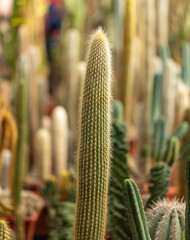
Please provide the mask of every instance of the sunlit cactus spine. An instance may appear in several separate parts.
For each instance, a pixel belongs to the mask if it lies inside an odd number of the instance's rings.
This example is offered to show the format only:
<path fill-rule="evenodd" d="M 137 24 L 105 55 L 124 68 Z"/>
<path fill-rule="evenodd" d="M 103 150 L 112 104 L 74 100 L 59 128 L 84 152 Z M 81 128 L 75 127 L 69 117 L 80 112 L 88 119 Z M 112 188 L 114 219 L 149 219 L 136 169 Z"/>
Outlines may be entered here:
<path fill-rule="evenodd" d="M 125 119 L 126 123 L 129 128 L 131 127 L 132 119 L 132 103 L 133 87 L 135 70 L 134 67 L 134 59 L 135 53 L 134 55 L 135 48 L 136 26 L 136 0 L 125 0 L 125 8 L 123 26 L 123 47 L 121 63 L 122 65 L 121 71 L 122 71 L 120 76 L 122 89 L 121 90 L 121 97 L 125 107 Z"/>
<path fill-rule="evenodd" d="M 36 133 L 35 138 L 35 152 L 34 154 L 36 165 L 37 178 L 41 181 L 44 181 L 47 177 L 51 175 L 52 171 L 52 150 L 51 145 L 52 141 L 51 140 L 51 136 L 48 130 L 44 128 L 40 128 Z"/>
<path fill-rule="evenodd" d="M 182 233 L 185 229 L 185 203 L 176 201 L 176 200 L 171 202 L 167 202 L 167 200 L 163 200 L 161 201 L 157 201 L 159 202 L 153 204 L 150 209 L 147 210 L 146 214 L 148 222 L 151 239 L 155 240 L 181 240 Z"/>
<path fill-rule="evenodd" d="M 78 165 L 77 203 L 74 239 L 77 240 L 103 240 L 105 236 L 107 212 L 108 190 L 108 184 L 110 163 L 110 135 L 111 113 L 111 54 L 108 40 L 101 27 L 92 34 L 89 47 L 86 74 L 85 80 L 83 88 L 81 113 L 80 134 Z"/>
<path fill-rule="evenodd" d="M 124 120 L 124 111 L 123 104 L 118 100 L 113 101 L 112 122 L 111 140 L 112 144 L 111 171 L 110 184 L 109 199 L 110 203 L 109 206 L 110 218 L 108 222 L 108 226 L 110 227 L 112 235 L 113 240 L 127 239 L 132 236 L 129 231 L 129 227 L 126 227 L 127 221 L 125 213 L 125 206 L 123 196 L 123 188 L 122 184 L 125 179 L 129 178 L 127 167 L 127 162 L 129 153 L 128 148 L 128 143 L 126 140 L 126 135 L 127 131 L 126 126 Z"/>
<path fill-rule="evenodd" d="M 52 139 L 53 147 L 52 145 L 53 156 L 53 160 L 54 166 L 53 166 L 55 177 L 56 175 L 59 179 L 61 177 L 62 171 L 67 169 L 68 153 L 68 134 L 69 130 L 68 125 L 68 117 L 67 112 L 64 107 L 60 106 L 58 106 L 53 110 L 52 115 Z"/>
<path fill-rule="evenodd" d="M 7 222 L 5 220 L 1 219 L 0 220 L 0 239 L 3 240 L 13 240 L 13 237 L 10 229 Z"/>
<path fill-rule="evenodd" d="M 16 156 L 14 169 L 15 171 L 14 180 L 14 190 L 13 188 L 14 194 L 14 204 L 15 208 L 19 207 L 21 200 L 21 192 L 23 185 L 24 177 L 25 163 L 24 148 L 24 144 L 26 140 L 26 108 L 26 86 L 24 81 L 19 82 L 18 95 L 18 117 L 18 139 L 16 152 Z"/>
<path fill-rule="evenodd" d="M 149 208 L 152 204 L 160 199 L 164 199 L 167 195 L 169 187 L 170 168 L 168 164 L 164 162 L 158 162 L 151 170 L 151 177 L 149 181 L 149 189 L 151 196 L 148 201 L 146 207 Z"/>
<path fill-rule="evenodd" d="M 128 179 L 124 181 L 124 186 L 123 184 L 124 190 L 124 197 L 126 205 L 126 213 L 128 221 L 130 225 L 130 229 L 132 234 L 132 239 L 137 240 L 151 240 L 149 233 L 147 222 L 141 197 L 138 188 L 132 179 Z"/>

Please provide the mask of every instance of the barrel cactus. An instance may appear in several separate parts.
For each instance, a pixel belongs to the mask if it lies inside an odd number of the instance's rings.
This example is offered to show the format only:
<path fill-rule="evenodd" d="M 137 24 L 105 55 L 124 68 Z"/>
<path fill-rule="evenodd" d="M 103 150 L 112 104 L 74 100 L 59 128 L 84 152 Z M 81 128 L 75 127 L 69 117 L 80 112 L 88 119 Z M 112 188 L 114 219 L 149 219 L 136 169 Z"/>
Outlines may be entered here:
<path fill-rule="evenodd" d="M 176 200 L 171 202 L 167 202 L 167 200 L 161 200 L 151 206 L 150 210 L 149 208 L 146 213 L 148 222 L 151 239 L 162 240 L 177 240 L 181 239 L 182 234 L 185 229 L 185 204 L 184 202 L 180 202 Z"/>
<path fill-rule="evenodd" d="M 75 224 L 74 239 L 77 240 L 103 240 L 105 236 L 107 209 L 107 203 L 110 157 L 110 134 L 111 112 L 111 54 L 108 40 L 101 28 L 100 28 L 93 33 L 90 41 L 87 64 L 87 69 L 83 88 L 82 101 L 80 131 L 79 153 L 78 158 L 78 173 L 77 196 L 77 204 Z"/>

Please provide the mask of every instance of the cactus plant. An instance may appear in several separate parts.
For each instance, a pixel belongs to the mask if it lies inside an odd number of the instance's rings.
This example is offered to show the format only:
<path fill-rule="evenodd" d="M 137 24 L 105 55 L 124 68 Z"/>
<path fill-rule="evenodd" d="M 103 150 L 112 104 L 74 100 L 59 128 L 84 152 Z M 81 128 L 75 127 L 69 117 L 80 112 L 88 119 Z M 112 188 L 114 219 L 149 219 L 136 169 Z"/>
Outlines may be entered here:
<path fill-rule="evenodd" d="M 52 140 L 53 144 L 52 148 L 53 154 L 53 161 L 55 165 L 53 166 L 54 170 L 54 174 L 59 178 L 61 178 L 62 171 L 67 169 L 68 151 L 68 118 L 66 110 L 61 106 L 58 106 L 53 110 L 52 115 Z"/>
<path fill-rule="evenodd" d="M 116 240 L 124 239 L 128 239 L 131 235 L 126 226 L 127 222 L 125 211 L 125 206 L 122 191 L 122 183 L 125 179 L 129 177 L 127 169 L 128 148 L 128 144 L 126 140 L 126 127 L 124 121 L 124 117 L 123 106 L 120 101 L 116 100 L 113 104 L 112 130 L 111 134 L 112 146 L 112 156 L 111 160 L 112 164 L 111 169 L 110 189 L 109 198 L 110 202 L 109 206 L 110 218 L 108 222 L 108 226 L 110 227 L 112 234 L 112 239 L 118 239 Z M 120 222 L 120 224 L 117 223 Z"/>
<path fill-rule="evenodd" d="M 190 63 L 190 44 L 186 42 L 186 43 L 183 44 L 182 49 L 183 60 L 182 69 L 182 78 L 186 85 L 190 86 L 190 71 L 189 67 Z"/>
<path fill-rule="evenodd" d="M 177 139 L 182 140 L 187 134 L 189 130 L 189 126 L 190 127 L 188 122 L 186 121 L 185 121 L 180 124 L 180 125 L 175 131 L 172 135 L 173 138 L 173 136 L 179 138 Z"/>
<path fill-rule="evenodd" d="M 128 220 L 130 224 L 130 228 L 132 235 L 132 239 L 137 240 L 151 240 L 148 229 L 146 217 L 145 215 L 141 197 L 138 189 L 136 185 L 132 179 L 128 179 L 124 181 L 124 196 L 126 204 L 126 213 Z"/>
<path fill-rule="evenodd" d="M 5 240 L 11 240 L 13 239 L 11 231 L 6 221 L 2 219 L 0 219 L 0 239 Z"/>
<path fill-rule="evenodd" d="M 36 164 L 34 165 L 38 168 L 35 169 L 37 173 L 37 176 L 38 180 L 43 181 L 51 174 L 52 168 L 52 159 L 51 140 L 51 136 L 48 130 L 44 128 L 40 128 L 36 133 L 35 138 L 35 152 L 34 157 L 35 155 L 35 160 Z"/>
<path fill-rule="evenodd" d="M 111 57 L 109 44 L 106 36 L 100 27 L 92 36 L 90 41 L 86 75 L 83 90 L 81 116 L 81 124 L 80 131 L 81 135 L 80 140 L 78 162 L 78 175 L 77 198 L 77 203 L 74 238 L 76 240 L 91 240 L 95 239 L 99 240 L 103 240 L 105 235 L 107 210 L 108 180 L 109 176 L 110 142 L 111 105 Z"/>
<path fill-rule="evenodd" d="M 147 210 L 146 214 L 148 222 L 151 239 L 162 240 L 177 240 L 181 239 L 182 234 L 185 229 L 185 203 L 177 201 L 177 200 L 170 202 L 165 201 L 167 200 L 161 200 L 154 204 L 151 208 Z"/>
<path fill-rule="evenodd" d="M 163 162 L 158 162 L 151 170 L 151 177 L 149 182 L 150 184 L 149 189 L 151 196 L 148 201 L 146 207 L 149 208 L 152 203 L 157 201 L 166 197 L 169 187 L 170 168 L 169 167 L 167 163 Z"/>
<path fill-rule="evenodd" d="M 76 172 L 74 170 L 70 169 L 71 170 L 65 170 L 62 172 L 61 187 L 61 191 L 62 195 L 61 198 L 64 202 L 65 201 L 75 202 L 76 196 Z"/>
<path fill-rule="evenodd" d="M 186 164 L 186 211 L 185 215 L 186 219 L 185 224 L 185 234 L 186 240 L 190 238 L 190 157 L 188 157 Z"/>
<path fill-rule="evenodd" d="M 171 165 L 178 159 L 179 155 L 179 142 L 178 138 L 173 136 L 174 137 L 171 137 L 168 141 L 167 145 L 166 146 L 165 153 L 164 153 L 162 161 L 166 162 L 169 166 L 173 166 Z"/>
<path fill-rule="evenodd" d="M 5 149 L 1 152 L 0 157 L 1 169 L 0 173 L 4 173 L 2 174 L 0 174 L 0 184 L 3 189 L 5 189 L 9 187 L 10 187 L 10 175 L 11 161 L 12 155 L 10 150 L 9 149 Z"/>

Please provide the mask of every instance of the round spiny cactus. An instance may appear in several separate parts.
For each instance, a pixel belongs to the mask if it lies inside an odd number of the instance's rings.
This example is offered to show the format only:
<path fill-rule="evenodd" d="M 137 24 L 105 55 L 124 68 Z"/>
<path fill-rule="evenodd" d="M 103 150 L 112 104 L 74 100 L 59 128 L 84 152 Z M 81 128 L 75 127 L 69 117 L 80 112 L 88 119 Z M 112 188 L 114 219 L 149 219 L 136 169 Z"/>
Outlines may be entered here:
<path fill-rule="evenodd" d="M 78 175 L 77 198 L 77 204 L 74 240 L 103 240 L 105 236 L 107 209 L 108 181 L 109 176 L 110 156 L 110 134 L 111 112 L 111 55 L 108 40 L 100 27 L 92 36 L 90 41 L 86 74 L 83 88 L 82 99 L 81 119 L 78 164 Z"/>
<path fill-rule="evenodd" d="M 6 221 L 2 219 L 0 221 L 0 239 L 3 240 L 9 240 L 13 239 L 12 236 L 11 231 Z"/>
<path fill-rule="evenodd" d="M 156 240 L 177 240 L 181 239 L 182 233 L 185 229 L 185 204 L 186 203 L 175 200 L 171 202 L 167 202 L 167 200 L 162 200 L 152 205 L 150 209 L 148 209 L 146 213 L 148 222 L 151 239 Z"/>

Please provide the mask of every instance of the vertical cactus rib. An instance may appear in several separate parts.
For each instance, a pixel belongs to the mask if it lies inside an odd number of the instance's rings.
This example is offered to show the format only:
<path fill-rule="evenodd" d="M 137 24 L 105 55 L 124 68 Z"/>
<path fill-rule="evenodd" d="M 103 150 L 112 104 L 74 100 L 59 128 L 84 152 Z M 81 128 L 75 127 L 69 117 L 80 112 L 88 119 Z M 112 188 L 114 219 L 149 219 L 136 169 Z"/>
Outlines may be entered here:
<path fill-rule="evenodd" d="M 85 80 L 83 88 L 81 118 L 80 138 L 79 147 L 78 166 L 77 199 L 74 240 L 104 240 L 105 235 L 107 208 L 108 182 L 109 175 L 110 145 L 111 104 L 111 55 L 108 40 L 100 27 L 92 36 L 90 42 L 87 64 L 87 68 Z"/>
<path fill-rule="evenodd" d="M 185 239 L 190 239 L 190 157 L 188 157 L 186 165 L 186 212 L 185 229 Z"/>
<path fill-rule="evenodd" d="M 138 189 L 136 185 L 132 179 L 126 179 L 124 182 L 124 195 L 127 209 L 126 210 L 127 216 L 130 223 L 130 227 L 133 237 L 134 240 L 150 240 L 150 237 L 148 229 L 147 222 L 145 215 L 141 197 Z"/>

